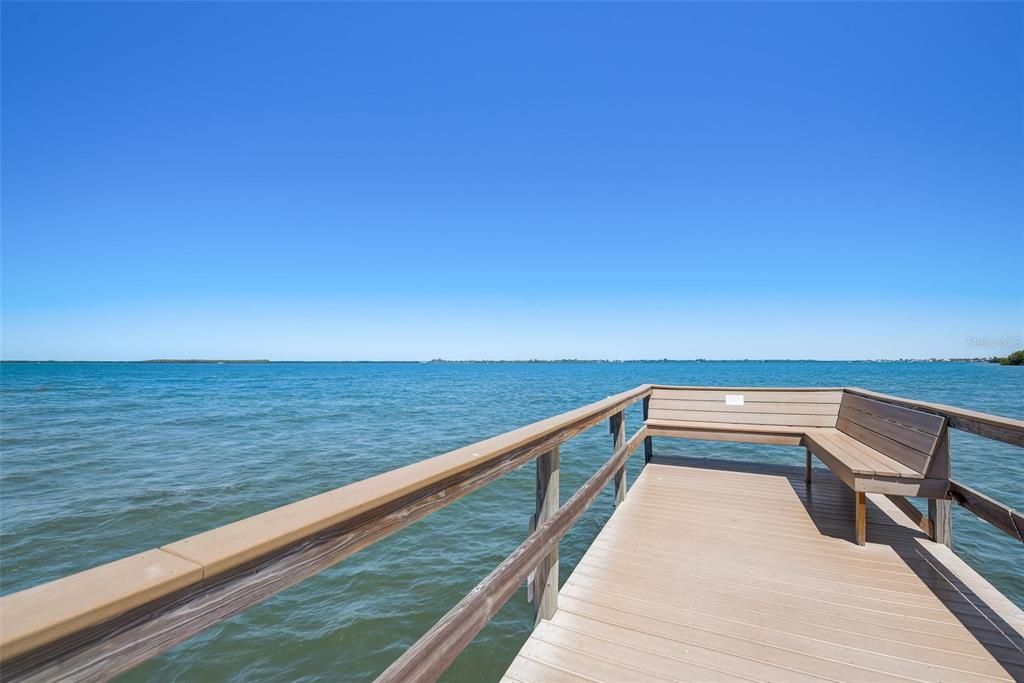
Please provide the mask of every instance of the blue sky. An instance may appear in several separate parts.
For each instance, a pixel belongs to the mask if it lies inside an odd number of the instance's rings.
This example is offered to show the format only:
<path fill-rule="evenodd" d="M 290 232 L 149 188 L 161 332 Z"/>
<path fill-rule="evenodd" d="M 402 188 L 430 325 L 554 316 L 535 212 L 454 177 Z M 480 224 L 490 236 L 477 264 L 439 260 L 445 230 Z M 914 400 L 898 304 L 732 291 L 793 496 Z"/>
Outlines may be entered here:
<path fill-rule="evenodd" d="M 559 4 L 2 3 L 2 272 L 3 358 L 108 359 L 197 356 L 320 359 L 751 357 L 852 358 L 988 355 L 1012 350 L 1024 332 L 1024 4 L 1011 4 Z"/>

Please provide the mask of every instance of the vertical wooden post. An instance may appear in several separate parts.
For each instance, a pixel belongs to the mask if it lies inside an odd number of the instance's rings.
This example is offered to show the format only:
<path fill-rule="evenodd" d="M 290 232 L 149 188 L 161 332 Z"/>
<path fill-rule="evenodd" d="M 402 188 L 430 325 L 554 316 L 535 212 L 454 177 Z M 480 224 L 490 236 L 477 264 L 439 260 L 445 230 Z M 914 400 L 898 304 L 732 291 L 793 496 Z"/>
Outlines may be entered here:
<path fill-rule="evenodd" d="M 866 544 L 866 526 L 867 522 L 866 493 L 858 490 L 855 494 L 855 538 L 856 544 L 862 546 Z"/>
<path fill-rule="evenodd" d="M 625 445 L 625 434 L 626 424 L 624 412 L 620 412 L 611 416 L 609 423 L 609 429 L 613 439 L 613 454 Z M 615 505 L 617 506 L 624 501 L 627 491 L 627 475 L 626 471 L 627 463 L 623 463 L 622 467 L 615 473 L 614 481 L 615 483 Z"/>
<path fill-rule="evenodd" d="M 949 499 L 928 499 L 928 518 L 931 523 L 932 533 L 932 538 L 935 542 L 950 546 L 952 545 L 952 501 Z"/>
<path fill-rule="evenodd" d="M 952 499 L 928 499 L 928 517 L 931 524 L 932 532 L 931 536 L 933 541 L 952 547 Z M 949 479 L 951 475 L 948 428 L 944 426 L 934 452 L 927 476 L 937 478 Z"/>
<path fill-rule="evenodd" d="M 805 480 L 807 484 L 810 484 L 812 480 L 812 461 L 813 455 L 808 447 L 806 450 L 806 469 Z"/>
<path fill-rule="evenodd" d="M 558 446 L 552 450 L 538 457 L 536 463 L 536 511 L 531 521 L 531 532 L 542 525 L 556 513 L 559 508 L 559 466 L 560 456 Z M 559 551 L 557 544 L 549 555 L 540 562 L 529 581 L 529 597 L 534 606 L 535 616 L 535 623 L 552 618 L 557 610 L 558 588 Z"/>
<path fill-rule="evenodd" d="M 644 460 L 645 464 L 650 462 L 653 456 L 653 436 L 646 436 L 644 442 Z M 642 402 L 642 413 L 644 422 L 646 422 L 649 416 L 649 410 L 650 396 L 645 396 Z"/>

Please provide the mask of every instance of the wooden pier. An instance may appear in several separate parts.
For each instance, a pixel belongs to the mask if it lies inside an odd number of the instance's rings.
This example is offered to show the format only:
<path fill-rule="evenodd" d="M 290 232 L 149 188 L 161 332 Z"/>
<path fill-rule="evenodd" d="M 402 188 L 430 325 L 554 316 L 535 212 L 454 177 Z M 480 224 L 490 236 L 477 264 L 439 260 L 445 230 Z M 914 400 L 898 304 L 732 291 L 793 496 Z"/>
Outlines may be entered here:
<path fill-rule="evenodd" d="M 0 677 L 4 680 L 106 680 L 223 621 L 530 462 L 536 460 L 536 511 L 524 542 L 382 674 L 378 681 L 435 681 L 525 582 L 536 612 L 536 627 L 505 675 L 508 681 L 821 680 L 1024 681 L 1024 613 L 953 553 L 950 506 L 955 503 L 1024 543 L 1024 516 L 952 478 L 949 428 L 1024 447 L 1024 421 L 848 388 L 736 388 L 643 386 L 463 448 L 90 570 L 0 598 Z M 653 439 L 664 437 L 798 446 L 792 467 L 706 459 L 656 457 Z M 564 503 L 559 500 L 560 444 L 608 420 L 611 457 Z M 615 486 L 616 511 L 559 591 L 558 542 L 606 486 Z M 642 400 L 645 422 L 627 439 L 625 409 Z M 642 448 L 646 465 L 636 482 L 627 482 L 626 462 Z M 928 512 L 919 512 L 907 497 L 926 499 Z"/>
<path fill-rule="evenodd" d="M 654 459 L 644 470 L 561 589 L 556 613 L 537 627 L 504 677 L 521 683 L 569 681 L 814 681 L 831 680 L 1008 681 L 1024 679 L 1024 615 L 943 545 L 934 542 L 883 496 L 870 495 L 870 542 L 863 548 L 853 544 L 854 502 L 848 488 L 826 470 L 815 471 L 813 485 L 807 486 L 803 468 L 691 459 Z"/>

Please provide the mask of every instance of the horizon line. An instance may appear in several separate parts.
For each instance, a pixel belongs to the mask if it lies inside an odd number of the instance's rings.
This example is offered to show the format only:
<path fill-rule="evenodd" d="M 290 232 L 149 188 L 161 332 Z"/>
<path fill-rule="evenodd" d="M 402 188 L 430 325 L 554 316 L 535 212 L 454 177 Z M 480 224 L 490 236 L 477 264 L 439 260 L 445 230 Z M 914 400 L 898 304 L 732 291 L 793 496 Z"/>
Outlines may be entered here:
<path fill-rule="evenodd" d="M 588 359 L 572 358 L 550 359 L 445 359 L 439 358 L 427 360 L 399 359 L 372 360 L 366 359 L 344 360 L 320 359 L 312 360 L 272 359 L 216 359 L 194 358 L 142 359 L 138 360 L 116 359 L 88 360 L 80 359 L 63 360 L 49 359 L 0 359 L 0 363 L 23 364 L 62 363 L 113 363 L 136 364 L 247 364 L 316 363 L 348 363 L 357 364 L 380 363 L 424 364 L 516 363 L 520 364 L 561 363 L 716 363 L 739 362 L 868 362 L 987 362 L 999 356 L 980 356 L 976 357 L 911 357 L 889 358 L 724 358 L 717 359 L 707 358 L 664 358 Z"/>

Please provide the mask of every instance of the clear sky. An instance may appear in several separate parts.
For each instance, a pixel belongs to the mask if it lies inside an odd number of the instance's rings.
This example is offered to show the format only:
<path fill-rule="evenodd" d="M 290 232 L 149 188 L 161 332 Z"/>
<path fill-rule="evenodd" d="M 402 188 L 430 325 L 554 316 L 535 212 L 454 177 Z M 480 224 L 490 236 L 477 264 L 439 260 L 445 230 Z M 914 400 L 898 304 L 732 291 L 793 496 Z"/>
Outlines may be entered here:
<path fill-rule="evenodd" d="M 2 357 L 9 359 L 137 359 L 157 357 L 312 359 L 543 358 L 844 358 L 978 356 L 1007 352 L 1024 337 L 1024 3 L 612 4 L 5 3 L 2 7 Z"/>

